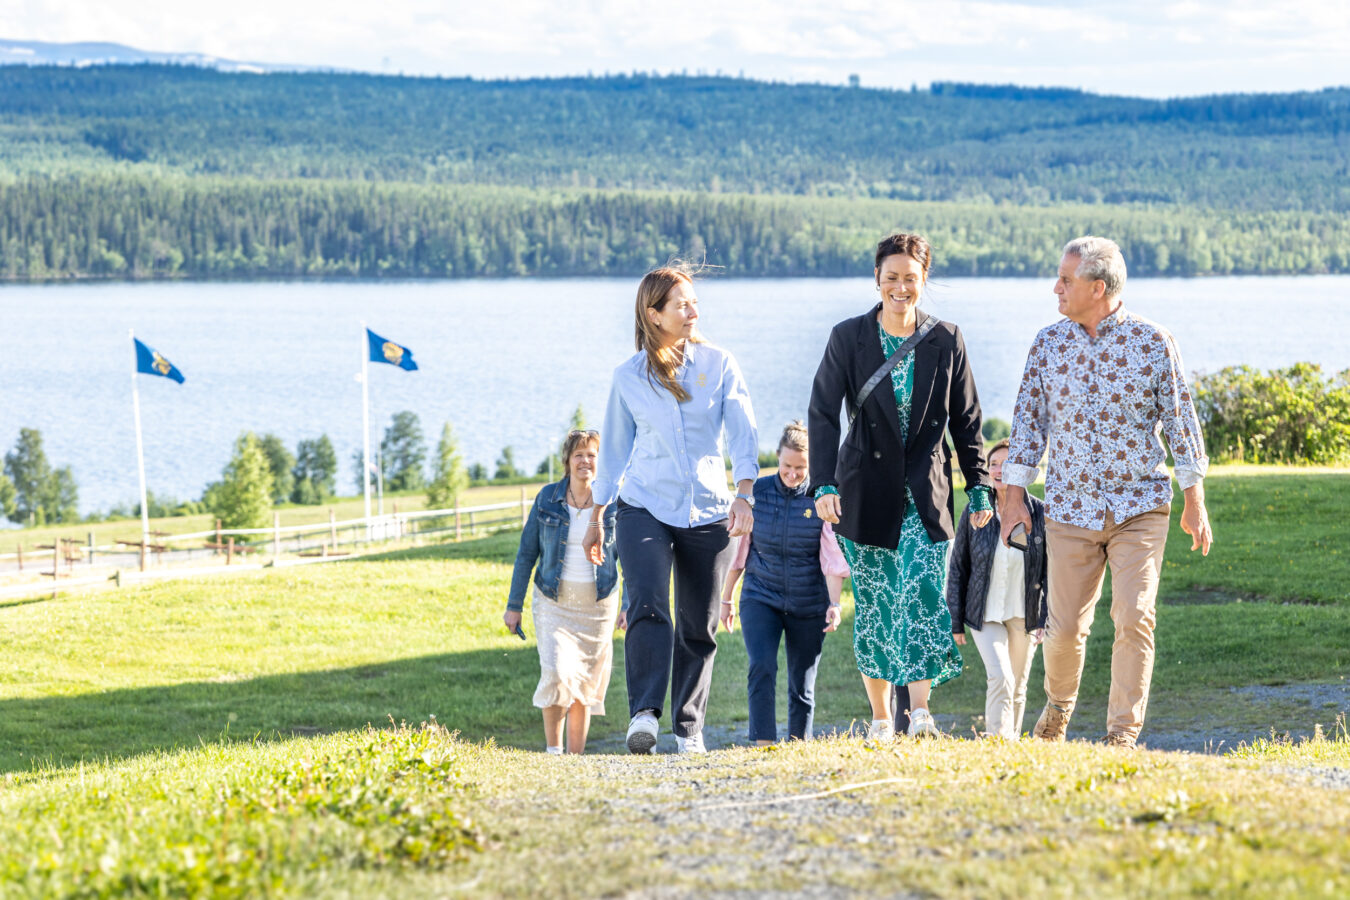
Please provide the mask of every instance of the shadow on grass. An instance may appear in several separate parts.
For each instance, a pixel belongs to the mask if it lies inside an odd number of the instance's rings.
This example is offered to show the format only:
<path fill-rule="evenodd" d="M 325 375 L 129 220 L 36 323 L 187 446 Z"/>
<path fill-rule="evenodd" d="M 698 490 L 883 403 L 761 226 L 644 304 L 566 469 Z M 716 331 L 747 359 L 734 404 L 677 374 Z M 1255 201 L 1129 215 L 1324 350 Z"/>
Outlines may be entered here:
<path fill-rule="evenodd" d="M 528 704 L 538 678 L 538 661 L 532 645 L 506 651 L 489 649 L 424 656 L 341 669 L 119 690 L 70 696 L 0 700 L 0 773 L 23 772 L 48 766 L 61 767 L 218 742 L 283 739 L 388 724 L 390 720 L 414 723 L 435 719 L 475 740 L 493 736 L 502 744 L 534 743 L 538 713 Z"/>

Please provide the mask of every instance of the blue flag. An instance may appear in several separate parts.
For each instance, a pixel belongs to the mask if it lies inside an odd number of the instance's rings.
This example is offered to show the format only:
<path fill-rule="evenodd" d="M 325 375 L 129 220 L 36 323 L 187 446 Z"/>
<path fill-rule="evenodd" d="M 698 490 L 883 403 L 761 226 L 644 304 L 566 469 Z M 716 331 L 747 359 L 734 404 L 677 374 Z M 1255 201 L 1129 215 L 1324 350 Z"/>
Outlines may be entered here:
<path fill-rule="evenodd" d="M 385 339 L 367 328 L 367 334 L 369 345 L 370 361 L 386 363 L 397 366 L 408 371 L 418 371 L 418 365 L 413 359 L 413 352 L 406 347 Z"/>
<path fill-rule="evenodd" d="M 180 384 L 184 383 L 185 379 L 177 367 L 158 352 L 145 344 L 140 339 L 133 338 L 137 360 L 137 371 L 141 373 L 161 376 L 169 378 Z"/>

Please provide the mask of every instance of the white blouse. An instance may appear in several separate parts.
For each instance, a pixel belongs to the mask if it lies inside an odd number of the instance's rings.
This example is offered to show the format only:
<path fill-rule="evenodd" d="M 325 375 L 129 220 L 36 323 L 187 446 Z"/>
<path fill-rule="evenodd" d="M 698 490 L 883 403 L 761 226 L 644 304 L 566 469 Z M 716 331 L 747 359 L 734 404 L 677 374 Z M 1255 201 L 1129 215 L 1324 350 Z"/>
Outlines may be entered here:
<path fill-rule="evenodd" d="M 989 584 L 985 607 L 984 621 L 999 623 L 1025 616 L 1025 597 L 1024 552 L 1007 547 L 1000 539 L 997 544 L 991 568 Z"/>
<path fill-rule="evenodd" d="M 569 530 L 562 565 L 561 580 L 576 583 L 595 583 L 595 567 L 586 556 L 584 550 L 584 541 L 590 519 L 589 508 L 578 509 L 566 504 L 570 520 Z"/>

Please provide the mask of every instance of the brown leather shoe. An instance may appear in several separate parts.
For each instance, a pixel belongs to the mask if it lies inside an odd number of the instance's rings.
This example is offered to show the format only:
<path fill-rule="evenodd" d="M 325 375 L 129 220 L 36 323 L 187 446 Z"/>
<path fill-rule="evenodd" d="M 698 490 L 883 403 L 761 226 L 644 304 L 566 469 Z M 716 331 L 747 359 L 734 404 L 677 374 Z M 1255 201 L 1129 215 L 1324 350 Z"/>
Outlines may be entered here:
<path fill-rule="evenodd" d="M 1065 740 L 1070 716 L 1069 712 L 1050 703 L 1047 703 L 1032 732 L 1034 738 L 1053 742 Z"/>
<path fill-rule="evenodd" d="M 1104 744 L 1109 747 L 1119 747 L 1127 749 L 1136 749 L 1136 739 L 1128 734 L 1117 732 L 1112 732 L 1107 734 L 1104 740 Z"/>

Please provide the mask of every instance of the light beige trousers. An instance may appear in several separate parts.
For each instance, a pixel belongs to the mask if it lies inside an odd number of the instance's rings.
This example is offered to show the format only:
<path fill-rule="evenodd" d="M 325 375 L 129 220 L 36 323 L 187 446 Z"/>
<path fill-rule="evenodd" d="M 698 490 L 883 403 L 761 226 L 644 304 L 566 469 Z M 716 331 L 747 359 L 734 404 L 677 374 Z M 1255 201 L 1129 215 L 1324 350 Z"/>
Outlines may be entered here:
<path fill-rule="evenodd" d="M 1106 731 L 1137 737 L 1144 723 L 1155 653 L 1156 600 L 1169 522 L 1169 506 L 1162 506 L 1117 524 L 1108 510 L 1104 529 L 1092 530 L 1047 519 L 1049 611 L 1043 657 L 1047 701 L 1071 713 L 1074 709 L 1084 665 L 1086 643 L 1101 591 L 1106 565 L 1110 566 L 1112 578 L 1111 616 L 1115 627 Z"/>
<path fill-rule="evenodd" d="M 1021 733 L 1025 707 L 1028 680 L 1035 652 L 1032 636 L 1026 633 L 1024 618 L 1018 617 L 1001 623 L 985 622 L 979 631 L 971 629 L 971 634 L 984 664 L 987 677 L 986 710 L 986 733 L 1009 740 L 1016 740 Z"/>

